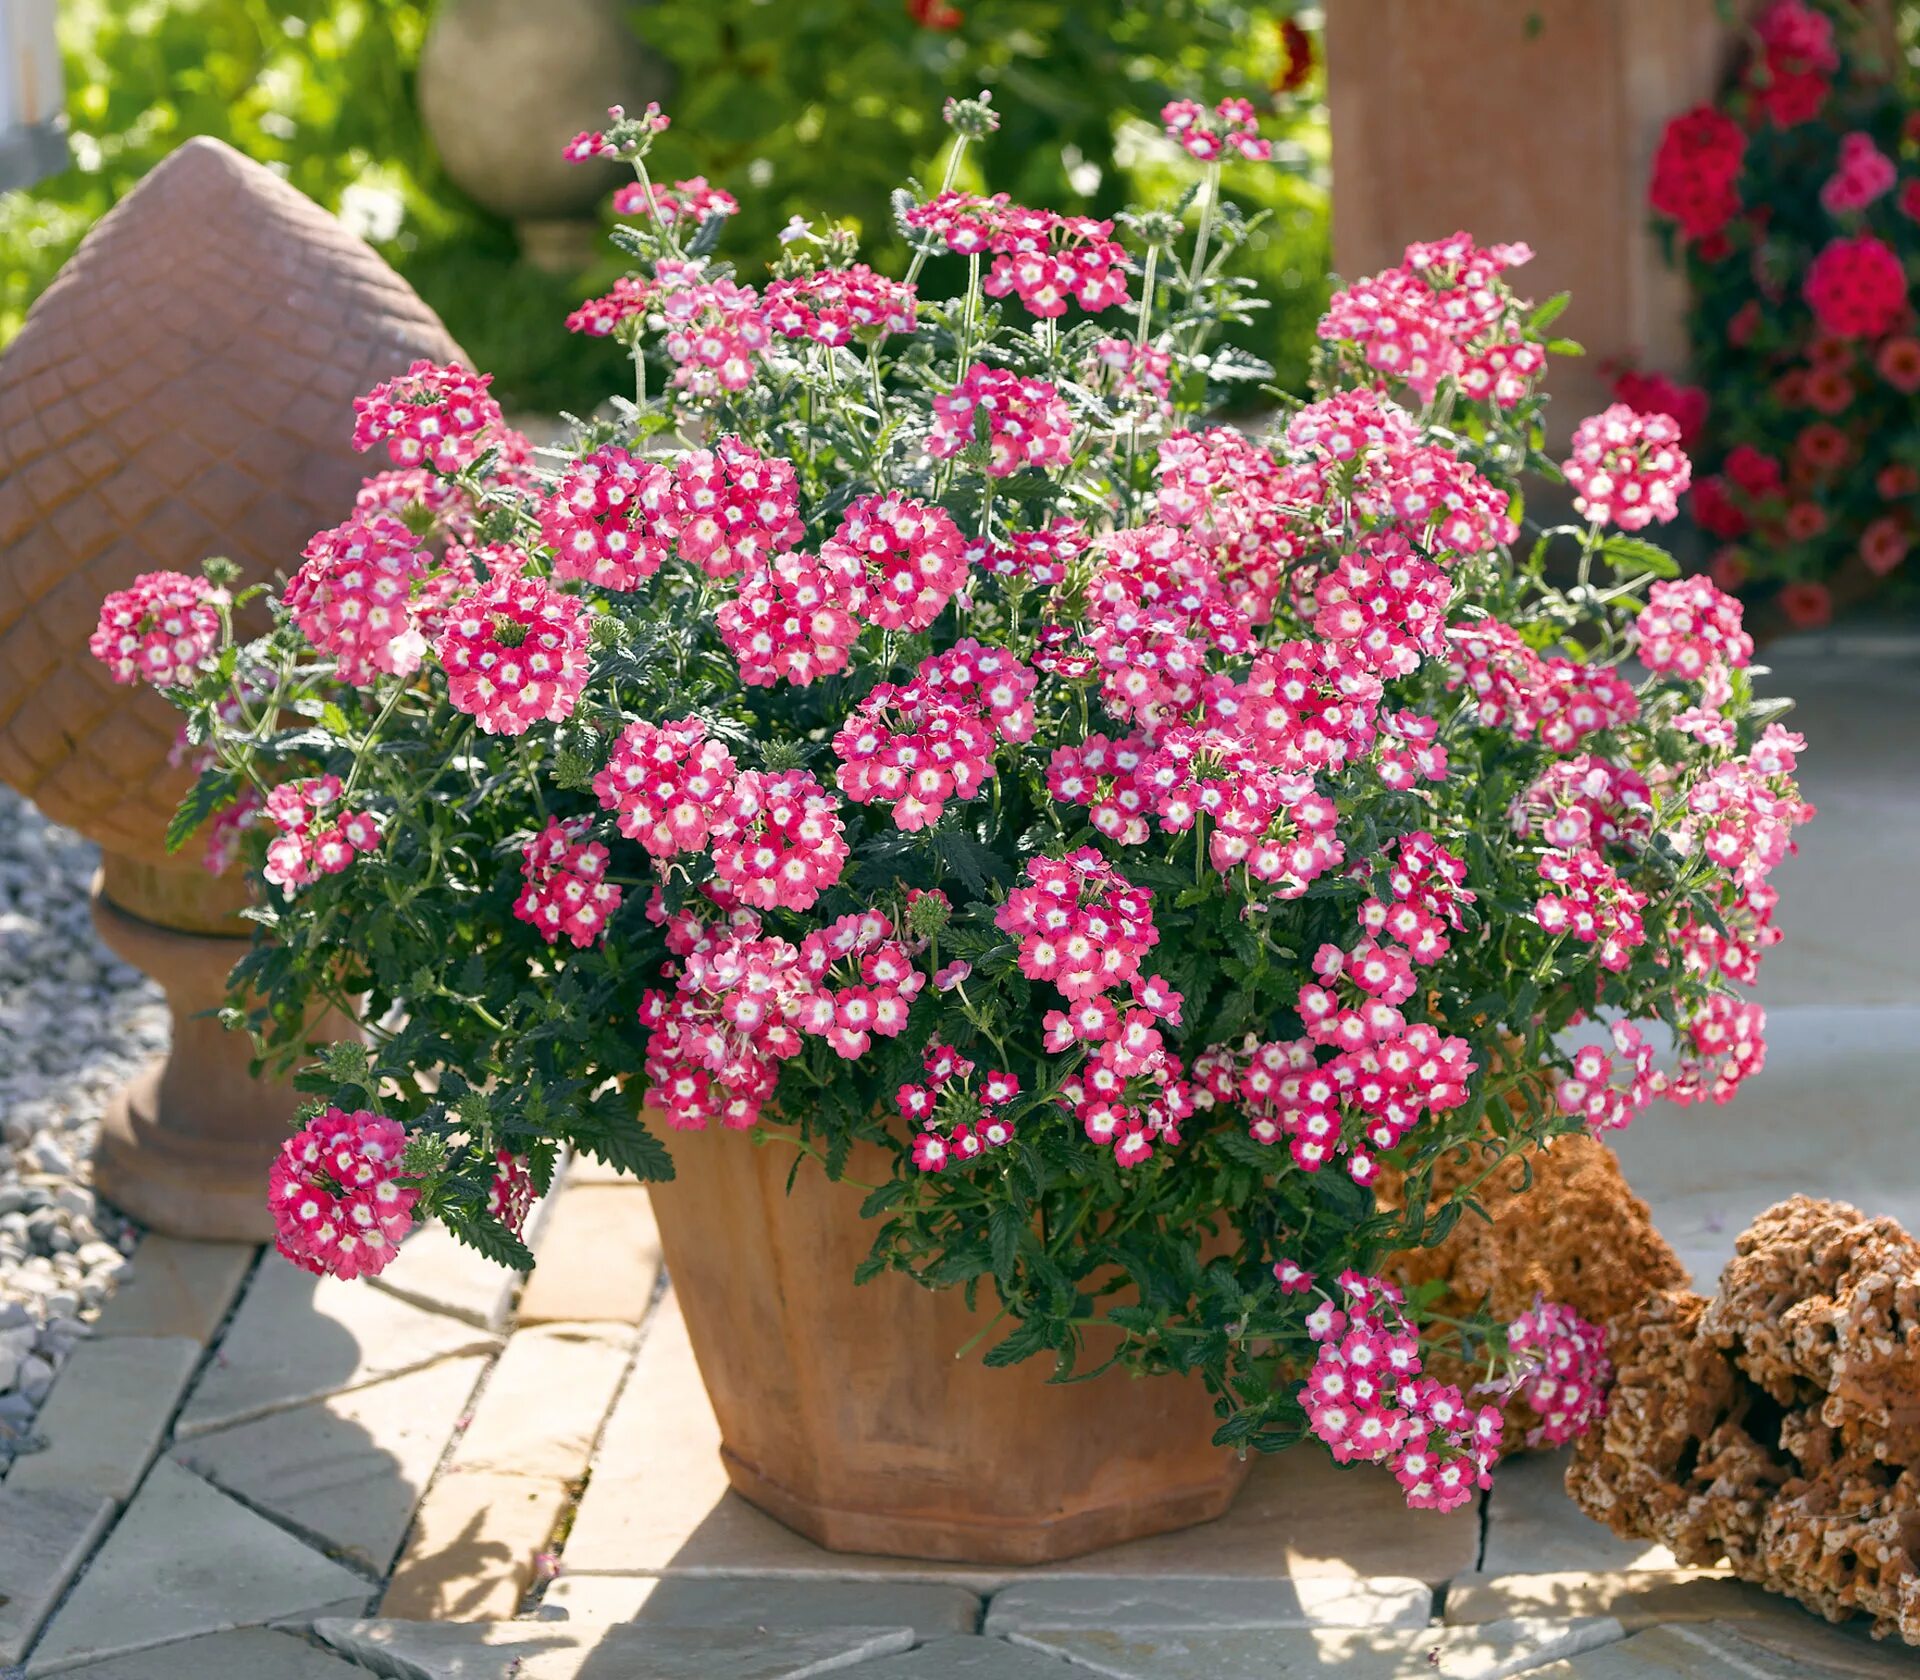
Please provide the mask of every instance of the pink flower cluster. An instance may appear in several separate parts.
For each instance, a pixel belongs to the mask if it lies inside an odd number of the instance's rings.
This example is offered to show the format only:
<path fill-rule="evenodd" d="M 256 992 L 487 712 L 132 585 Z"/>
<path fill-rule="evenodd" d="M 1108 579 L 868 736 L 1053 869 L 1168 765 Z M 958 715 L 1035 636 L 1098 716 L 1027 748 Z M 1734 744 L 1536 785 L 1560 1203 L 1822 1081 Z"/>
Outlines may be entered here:
<path fill-rule="evenodd" d="M 1165 133 L 1198 161 L 1213 163 L 1231 155 L 1250 162 L 1269 162 L 1272 157 L 1271 142 L 1259 136 L 1257 115 L 1252 103 L 1243 98 L 1231 97 L 1220 100 L 1212 111 L 1192 99 L 1173 101 L 1164 106 L 1161 113 Z"/>
<path fill-rule="evenodd" d="M 717 821 L 711 825 L 711 853 L 716 877 L 736 902 L 762 911 L 779 907 L 802 912 L 839 880 L 850 851 L 836 804 L 811 774 L 799 771 L 777 773 L 745 771 L 736 778 Z"/>
<path fill-rule="evenodd" d="M 671 187 L 655 184 L 650 189 L 637 181 L 623 185 L 613 195 L 614 214 L 625 216 L 651 216 L 664 226 L 683 221 L 699 223 L 711 216 L 731 217 L 739 212 L 739 203 L 730 193 L 710 185 L 706 178 L 699 176 L 674 182 Z"/>
<path fill-rule="evenodd" d="M 161 688 L 192 682 L 201 663 L 217 649 L 221 633 L 220 607 L 228 597 L 205 579 L 169 570 L 140 574 L 129 588 L 109 593 L 102 602 L 98 623 L 87 644 L 93 657 L 103 663 L 117 684 L 145 682 Z"/>
<path fill-rule="evenodd" d="M 655 572 L 668 556 L 679 529 L 674 470 L 664 464 L 643 462 L 618 446 L 607 446 L 569 463 L 555 491 L 539 506 L 541 539 L 553 552 L 555 577 L 585 581 L 610 590 L 629 591 Z"/>
<path fill-rule="evenodd" d="M 496 1151 L 496 1172 L 489 1186 L 488 1213 L 517 1237 L 523 1234 L 527 1217 L 531 1211 L 535 1193 L 533 1181 L 526 1160 L 503 1148 Z"/>
<path fill-rule="evenodd" d="M 641 719 L 627 725 L 592 787 L 603 808 L 616 812 L 619 832 L 643 846 L 656 860 L 705 850 L 714 827 L 721 821 L 737 776 L 736 762 L 724 744 L 708 738 L 704 722 L 689 716 L 659 725 Z"/>
<path fill-rule="evenodd" d="M 675 505 L 673 517 L 681 556 L 702 568 L 713 579 L 729 578 L 766 562 L 776 553 L 788 550 L 801 539 L 805 528 L 799 517 L 796 472 L 790 459 L 765 457 L 734 435 L 723 435 L 711 447 L 689 452 L 674 467 Z"/>
<path fill-rule="evenodd" d="M 857 336 L 873 340 L 897 333 L 912 333 L 916 323 L 916 295 L 914 287 L 877 274 L 864 263 L 841 269 L 829 269 L 770 282 L 765 291 L 764 315 L 769 328 L 784 337 L 833 346 L 846 344 Z"/>
<path fill-rule="evenodd" d="M 280 1253 L 305 1271 L 347 1278 L 374 1275 L 391 1262 L 413 1221 L 419 1190 L 402 1182 L 399 1171 L 407 1135 L 395 1120 L 364 1110 L 349 1113 L 331 1106 L 284 1142 L 269 1171 L 268 1203 Z"/>
<path fill-rule="evenodd" d="M 1452 587 L 1444 571 L 1413 551 L 1403 536 L 1394 532 L 1362 539 L 1316 586 L 1314 630 L 1330 641 L 1350 644 L 1359 661 L 1383 679 L 1413 674 L 1425 657 L 1441 657 L 1446 653 L 1445 623 Z"/>
<path fill-rule="evenodd" d="M 1740 210 L 1738 183 L 1748 143 L 1746 133 L 1733 118 L 1709 105 L 1698 106 L 1668 122 L 1654 156 L 1648 199 L 1652 210 L 1675 221 L 1684 239 L 1700 241 L 1716 238 Z"/>
<path fill-rule="evenodd" d="M 1578 1316 L 1567 1305 L 1542 1299 L 1506 1326 L 1508 1351 L 1518 1362 L 1520 1373 L 1517 1395 L 1541 1420 L 1526 1436 L 1529 1447 L 1560 1447 L 1585 1433 L 1604 1413 L 1612 1376 L 1604 1330 Z"/>
<path fill-rule="evenodd" d="M 1387 379 L 1402 383 L 1425 403 L 1432 402 L 1443 380 L 1455 380 L 1468 398 L 1510 408 L 1526 395 L 1545 366 L 1544 349 L 1526 335 L 1519 311 L 1498 276 L 1531 259 L 1532 251 L 1521 243 L 1482 248 L 1463 232 L 1447 240 L 1409 245 L 1399 266 L 1335 293 L 1316 330 L 1323 341 L 1355 345 L 1362 363 Z"/>
<path fill-rule="evenodd" d="M 1643 840 L 1652 830 L 1652 796 L 1648 782 L 1634 769 L 1599 756 L 1583 754 L 1559 760 L 1548 766 L 1515 802 L 1512 813 L 1515 833 L 1561 851 L 1624 846 Z"/>
<path fill-rule="evenodd" d="M 1843 136 L 1835 171 L 1821 187 L 1819 196 L 1822 206 L 1834 215 L 1861 210 L 1893 188 L 1897 177 L 1897 168 L 1893 160 L 1880 150 L 1869 134 L 1856 131 Z"/>
<path fill-rule="evenodd" d="M 363 451 L 384 440 L 395 463 L 402 468 L 425 465 L 451 475 L 471 465 L 504 429 L 500 407 L 489 393 L 492 375 L 477 375 L 456 364 L 442 366 L 423 359 L 412 363 L 405 374 L 384 382 L 354 402 L 353 448 Z"/>
<path fill-rule="evenodd" d="M 533 926 L 550 946 L 564 933 L 578 949 L 589 947 L 605 933 L 608 921 L 622 903 L 622 889 L 605 879 L 610 857 L 607 847 L 585 838 L 590 822 L 582 817 L 565 824 L 549 817 L 545 830 L 523 847 L 523 889 L 513 908 L 514 917 Z"/>
<path fill-rule="evenodd" d="M 829 580 L 845 579 L 844 607 L 858 617 L 889 631 L 916 631 L 928 628 L 968 578 L 965 545 L 958 526 L 945 510 L 895 493 L 865 495 L 849 505 L 834 536 L 822 547 L 821 566 Z"/>
<path fill-rule="evenodd" d="M 378 826 L 371 812 L 339 810 L 344 794 L 339 778 L 329 774 L 280 784 L 267 793 L 263 809 L 278 833 L 267 845 L 264 878 L 289 893 L 325 874 L 341 873 L 359 854 L 376 849 L 381 841 Z"/>
<path fill-rule="evenodd" d="M 1896 328 L 1908 315 L 1907 277 L 1899 256 L 1881 240 L 1870 235 L 1834 239 L 1814 257 L 1803 280 L 1803 296 L 1822 329 L 1837 338 L 1879 338 Z"/>
<path fill-rule="evenodd" d="M 977 431 L 983 431 L 989 454 L 988 473 L 1003 478 L 1025 469 L 1065 468 L 1071 461 L 1072 416 L 1056 388 L 1047 382 L 977 363 L 953 390 L 933 400 L 934 420 L 927 450 L 939 459 L 959 453 L 975 440 Z"/>
<path fill-rule="evenodd" d="M 372 682 L 376 672 L 407 677 L 418 667 L 427 645 L 410 603 L 414 586 L 430 572 L 434 560 L 407 525 L 389 513 L 357 512 L 348 522 L 315 535 L 305 547 L 303 561 L 281 595 L 310 644 L 335 658 L 340 681 L 364 685 Z"/>
<path fill-rule="evenodd" d="M 988 296 L 1017 295 L 1028 312 L 1044 319 L 1064 315 L 1070 300 L 1091 314 L 1127 302 L 1126 252 L 1112 237 L 1112 223 L 1016 206 L 1003 193 L 986 198 L 951 190 L 905 212 L 906 226 L 942 240 L 949 250 L 966 256 L 993 256 L 983 287 Z"/>
<path fill-rule="evenodd" d="M 914 963 L 917 952 L 899 939 L 890 920 L 874 909 L 861 914 L 844 916 L 808 935 L 800 948 L 801 968 L 814 989 L 797 1018 L 803 1031 L 822 1038 L 835 1053 L 850 1061 L 867 1053 L 874 1036 L 895 1037 L 904 1029 L 912 1002 L 924 987 L 926 977 Z"/>
<path fill-rule="evenodd" d="M 937 823 L 948 799 L 974 799 L 994 773 L 995 744 L 1030 740 L 1035 724 L 1031 698 L 1037 681 L 1032 671 L 1003 649 L 987 648 L 967 637 L 945 653 L 923 659 L 915 681 L 906 685 L 878 684 L 851 714 L 832 742 L 841 765 L 837 778 L 840 790 L 856 803 L 892 802 L 894 825 L 910 832 Z"/>
<path fill-rule="evenodd" d="M 1019 1079 L 1007 1072 L 986 1071 L 974 1082 L 975 1063 L 943 1043 L 929 1042 L 923 1056 L 924 1082 L 903 1084 L 895 1095 L 898 1111 L 909 1124 L 921 1127 L 912 1140 L 911 1156 L 921 1172 L 942 1172 L 949 1164 L 974 1160 L 985 1152 L 1003 1147 L 1014 1138 L 1014 1123 L 1004 1112 L 1020 1093 Z"/>
<path fill-rule="evenodd" d="M 1566 851 L 1550 851 L 1537 862 L 1537 875 L 1554 890 L 1539 895 L 1534 904 L 1534 919 L 1548 934 L 1569 936 L 1581 943 L 1597 945 L 1600 966 L 1616 972 L 1627 969 L 1631 950 L 1645 941 L 1645 931 L 1639 912 L 1646 906 L 1646 897 L 1630 888 L 1596 849 L 1585 847 Z"/>
<path fill-rule="evenodd" d="M 1587 418 L 1574 430 L 1571 457 L 1562 464 L 1566 477 L 1575 492 L 1574 507 L 1595 524 L 1616 524 L 1625 530 L 1639 530 L 1654 522 L 1668 523 L 1678 514 L 1678 496 L 1691 484 L 1691 465 L 1679 444 L 1679 422 L 1664 413 L 1641 414 L 1617 402 L 1598 415 Z"/>
<path fill-rule="evenodd" d="M 1179 1023 L 1182 999 L 1157 976 L 1141 975 L 1141 957 L 1159 941 L 1151 913 L 1152 893 L 1129 883 L 1090 846 L 1057 859 L 1038 857 L 1029 862 L 1023 879 L 996 912 L 996 925 L 1018 941 L 1018 966 L 1030 979 L 1048 981 L 1066 998 L 1068 1009 L 1048 1011 L 1043 1020 L 1046 1050 L 1055 1055 L 1085 1045 L 1085 1059 L 1060 1086 L 1060 1104 L 1077 1118 L 1089 1140 L 1112 1149 L 1121 1167 L 1135 1166 L 1152 1157 L 1156 1143 L 1179 1144 L 1179 1123 L 1193 1112 L 1192 1093 L 1180 1062 L 1169 1050 L 1154 1022 Z M 1125 987 L 1133 999 L 1129 1008 L 1107 995 Z"/>
<path fill-rule="evenodd" d="M 665 257 L 656 264 L 652 280 L 623 275 L 608 294 L 588 301 L 566 317 L 567 330 L 594 336 L 615 335 L 628 321 L 643 325 L 649 316 L 657 316 L 665 331 L 664 348 L 675 365 L 673 384 L 694 399 L 713 399 L 748 389 L 773 336 L 758 293 L 724 275 L 706 276 L 700 263 Z"/>
<path fill-rule="evenodd" d="M 1840 60 L 1834 41 L 1834 22 L 1826 13 L 1800 0 L 1773 0 L 1757 17 L 1753 27 L 1762 49 L 1747 72 L 1747 85 L 1758 105 L 1776 127 L 1789 128 L 1812 119 L 1824 105 Z"/>
<path fill-rule="evenodd" d="M 1634 626 L 1641 660 L 1651 672 L 1671 672 L 1688 681 L 1706 681 L 1712 672 L 1748 666 L 1753 652 L 1752 638 L 1742 628 L 1742 604 L 1702 576 L 1654 582 Z"/>
<path fill-rule="evenodd" d="M 1140 343 L 1127 339 L 1109 337 L 1097 340 L 1079 366 L 1083 383 L 1108 395 L 1120 412 L 1142 425 L 1160 422 L 1171 416 L 1172 368 L 1170 352 L 1149 343 Z"/>
<path fill-rule="evenodd" d="M 1555 1085 L 1555 1100 L 1563 1113 L 1581 1116 L 1594 1132 L 1625 1128 L 1666 1088 L 1666 1079 L 1654 1067 L 1654 1051 L 1636 1024 L 1617 1021 L 1610 1029 L 1613 1053 L 1597 1045 L 1582 1046 L 1573 1056 L 1571 1072 L 1558 1078 Z"/>
<path fill-rule="evenodd" d="M 1497 1407 L 1470 1407 L 1457 1388 L 1423 1377 L 1418 1334 L 1403 1314 L 1401 1292 L 1387 1280 L 1347 1272 L 1338 1280 L 1345 1309 L 1326 1298 L 1307 1318 L 1307 1330 L 1318 1347 L 1314 1365 L 1298 1396 L 1312 1434 L 1327 1445 L 1337 1462 L 1386 1462 L 1400 1484 L 1410 1508 L 1451 1511 L 1473 1499 L 1476 1489 L 1489 1488 L 1504 1425 Z"/>
<path fill-rule="evenodd" d="M 1638 700 L 1631 685 L 1614 671 L 1558 656 L 1542 658 L 1513 628 L 1497 620 L 1486 619 L 1450 628 L 1449 689 L 1468 687 L 1476 698 L 1478 721 L 1487 726 L 1505 726 L 1521 741 L 1537 737 L 1556 752 L 1574 753 L 1589 736 L 1624 725 L 1638 716 Z"/>
<path fill-rule="evenodd" d="M 742 682 L 749 686 L 771 686 L 782 679 L 801 687 L 845 669 L 861 628 L 848 606 L 863 585 L 864 569 L 857 554 L 828 545 L 818 557 L 796 552 L 781 553 L 743 575 L 736 597 L 721 604 L 715 617 L 719 636 L 737 661 Z"/>
<path fill-rule="evenodd" d="M 447 676 L 450 702 L 473 717 L 481 730 L 489 734 L 520 735 L 541 719 L 558 722 L 570 716 L 588 677 L 589 613 L 578 599 L 557 591 L 538 578 L 497 573 L 489 584 L 455 604 L 448 614 L 434 648 Z"/>

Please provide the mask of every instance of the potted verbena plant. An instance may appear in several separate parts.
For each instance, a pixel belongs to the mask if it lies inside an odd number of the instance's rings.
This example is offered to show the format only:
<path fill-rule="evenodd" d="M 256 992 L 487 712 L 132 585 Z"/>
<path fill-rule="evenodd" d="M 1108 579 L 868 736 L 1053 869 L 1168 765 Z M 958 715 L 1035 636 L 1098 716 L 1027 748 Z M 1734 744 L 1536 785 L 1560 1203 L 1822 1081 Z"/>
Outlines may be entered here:
<path fill-rule="evenodd" d="M 1531 310 L 1507 286 L 1525 248 L 1444 239 L 1333 299 L 1311 401 L 1288 400 L 1263 437 L 1194 419 L 1266 375 L 1217 336 L 1256 305 L 1228 268 L 1254 230 L 1219 193 L 1223 161 L 1264 156 L 1249 107 L 1170 106 L 1167 130 L 1201 165 L 1182 203 L 1100 224 L 954 189 L 962 153 L 994 124 L 985 99 L 955 104 L 948 180 L 897 202 L 917 256 L 897 278 L 861 266 L 848 233 L 795 223 L 771 278 L 750 285 L 714 258 L 734 201 L 707 182 L 653 183 L 645 165 L 657 111 L 579 137 L 576 154 L 629 159 L 632 274 L 570 323 L 631 346 L 636 387 L 557 452 L 530 455 L 471 371 L 422 364 L 358 404 L 357 441 L 393 455 L 280 591 L 271 634 L 236 645 L 221 577 L 151 579 L 104 610 L 101 654 L 169 687 L 208 766 L 175 826 L 246 847 L 263 879 L 259 944 L 234 974 L 234 1012 L 315 1096 L 269 1187 L 283 1253 L 318 1272 L 373 1273 L 427 1214 L 493 1257 L 525 1266 L 520 1221 L 570 1149 L 651 1180 L 672 1274 L 743 1491 L 828 1544 L 1023 1561 L 1216 1514 L 1255 1450 L 1319 1439 L 1340 1459 L 1387 1463 L 1416 1507 L 1452 1508 L 1486 1483 L 1512 1383 L 1561 1440 L 1600 1404 L 1599 1334 L 1550 1303 L 1510 1325 L 1439 1319 L 1393 1281 L 1393 1255 L 1441 1239 L 1502 1161 L 1559 1133 L 1624 1125 L 1654 1097 L 1722 1100 L 1762 1061 L 1761 1013 L 1739 993 L 1773 934 L 1766 872 L 1792 844 L 1796 740 L 1753 697 L 1738 606 L 1635 534 L 1671 513 L 1689 472 L 1668 419 L 1617 408 L 1580 427 L 1566 472 L 1585 523 L 1521 536 L 1520 473 L 1544 473 L 1537 388 L 1557 301 Z M 323 1002 L 357 1009 L 369 1042 L 305 1055 L 300 1027 Z M 1436 1346 L 1488 1374 L 1468 1395 L 1421 1375 Z M 1433 1195 L 1436 1162 L 1483 1161 Z"/>

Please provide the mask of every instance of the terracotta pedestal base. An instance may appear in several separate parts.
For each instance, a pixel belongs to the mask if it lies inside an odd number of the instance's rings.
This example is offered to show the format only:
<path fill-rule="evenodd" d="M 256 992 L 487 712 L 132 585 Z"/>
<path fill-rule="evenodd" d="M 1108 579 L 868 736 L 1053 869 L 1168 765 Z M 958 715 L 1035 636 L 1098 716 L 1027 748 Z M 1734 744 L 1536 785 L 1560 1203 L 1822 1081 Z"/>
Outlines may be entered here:
<path fill-rule="evenodd" d="M 1251 1466 L 1208 1442 L 1216 1421 L 1202 1385 L 1169 1377 L 1134 1379 L 1117 1369 L 1085 1383 L 1049 1386 L 1050 1359 L 997 1370 L 980 1362 L 995 1333 L 959 1354 L 993 1318 L 990 1286 L 970 1313 L 958 1289 L 933 1292 L 894 1274 L 857 1287 L 851 1280 L 876 1230 L 858 1211 L 864 1193 L 804 1162 L 789 1196 L 790 1146 L 718 1130 L 672 1136 L 677 1180 L 651 1188 L 667 1266 L 724 1438 L 722 1456 L 734 1489 L 771 1515 L 831 1550 L 995 1564 L 1034 1565 L 1219 1517 L 1232 1502 Z M 855 1150 L 847 1172 L 872 1184 L 887 1169 L 878 1149 Z"/>
<path fill-rule="evenodd" d="M 169 1053 L 136 1076 L 110 1103 L 95 1159 L 95 1186 L 103 1197 L 151 1228 L 175 1236 L 208 1240 L 268 1241 L 274 1235 L 265 1200 L 266 1175 L 273 1156 L 291 1128 L 301 1099 L 290 1083 L 250 1075 L 251 1042 L 244 1032 L 228 1032 L 207 1012 L 224 1004 L 227 973 L 249 947 L 249 938 L 223 929 L 246 927 L 231 913 L 236 885 L 147 868 L 109 855 L 90 892 L 94 926 L 110 949 L 157 980 L 166 991 L 173 1035 Z M 330 1013 L 313 1033 L 321 1041 L 346 1037 L 358 1030 L 350 1020 Z M 161 924 L 124 906 L 123 898 L 196 931 Z"/>

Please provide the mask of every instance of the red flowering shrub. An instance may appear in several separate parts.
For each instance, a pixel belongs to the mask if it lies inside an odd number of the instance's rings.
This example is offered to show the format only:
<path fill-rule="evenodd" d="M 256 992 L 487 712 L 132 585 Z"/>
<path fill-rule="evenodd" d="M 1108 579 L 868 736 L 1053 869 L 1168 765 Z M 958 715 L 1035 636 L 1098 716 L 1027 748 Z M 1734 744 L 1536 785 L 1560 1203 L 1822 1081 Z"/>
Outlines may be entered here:
<path fill-rule="evenodd" d="M 1739 607 L 1631 531 L 1668 520 L 1689 467 L 1668 420 L 1619 407 L 1582 429 L 1571 461 L 1589 522 L 1528 531 L 1517 477 L 1538 455 L 1545 322 L 1507 284 L 1527 251 L 1453 236 L 1339 295 L 1321 325 L 1323 386 L 1263 439 L 1200 418 L 1250 367 L 1208 337 L 1248 302 L 1222 264 L 1250 227 L 1217 193 L 1219 152 L 1258 155 L 1244 111 L 1168 113 L 1207 180 L 1193 217 L 1149 209 L 1097 230 L 945 185 L 901 202 L 920 254 L 897 280 L 861 270 L 849 237 L 798 230 L 766 291 L 709 263 L 728 205 L 689 182 L 622 242 L 640 261 L 611 330 L 633 353 L 638 393 L 529 466 L 469 372 L 420 368 L 364 409 L 366 434 L 439 474 L 444 492 L 378 481 L 352 535 L 326 533 L 259 640 L 177 646 L 164 670 L 209 761 L 176 831 L 262 792 L 272 821 L 260 942 L 235 973 L 235 1009 L 289 1062 L 319 1002 L 357 1000 L 371 1046 L 330 1046 L 299 1077 L 328 1108 L 275 1172 L 281 1247 L 315 1269 L 373 1271 L 416 1212 L 519 1264 L 518 1227 L 563 1144 L 662 1179 L 674 1130 L 758 1127 L 838 1173 L 855 1139 L 890 1147 L 870 1262 L 939 1288 L 991 1279 L 1011 1322 L 991 1361 L 1078 1359 L 1088 1325 L 1109 1325 L 1133 1368 L 1202 1373 L 1219 1399 L 1221 1441 L 1273 1449 L 1312 1435 L 1341 1459 L 1386 1461 L 1417 1505 L 1456 1506 L 1484 1484 L 1499 1447 L 1501 1371 L 1558 1439 L 1592 1416 L 1605 1361 L 1594 1330 L 1547 1302 L 1517 1320 L 1438 1319 L 1379 1275 L 1395 1255 L 1444 1239 L 1471 1184 L 1546 1136 L 1630 1122 L 1655 1096 L 1723 1098 L 1761 1062 L 1761 1015 L 1739 992 L 1774 934 L 1767 876 L 1808 814 L 1790 780 L 1799 740 L 1755 714 Z M 577 143 L 632 159 L 644 204 L 653 113 Z M 1497 1379 L 1473 1401 L 1422 1371 L 1434 1350 Z M 1660 1019 L 1679 1039 L 1669 1064 L 1634 1023 Z M 974 101 L 950 113 L 964 142 L 993 117 Z M 1613 1029 L 1601 1048 L 1562 1037 L 1585 1023 Z"/>
<path fill-rule="evenodd" d="M 1920 99 L 1911 52 L 1885 63 L 1876 12 L 1846 0 L 1773 0 L 1756 15 L 1743 60 L 1719 101 L 1672 119 L 1657 150 L 1647 197 L 1692 290 L 1693 386 L 1642 373 L 1623 375 L 1617 393 L 1636 408 L 1670 413 L 1697 462 L 1688 512 L 1716 547 L 1709 568 L 1715 582 L 1765 604 L 1774 627 L 1817 625 L 1889 580 L 1903 584 L 1920 511 L 1920 345 L 1912 287 L 1920 265 Z M 1897 9 L 1910 47 L 1915 24 L 1910 9 Z"/>

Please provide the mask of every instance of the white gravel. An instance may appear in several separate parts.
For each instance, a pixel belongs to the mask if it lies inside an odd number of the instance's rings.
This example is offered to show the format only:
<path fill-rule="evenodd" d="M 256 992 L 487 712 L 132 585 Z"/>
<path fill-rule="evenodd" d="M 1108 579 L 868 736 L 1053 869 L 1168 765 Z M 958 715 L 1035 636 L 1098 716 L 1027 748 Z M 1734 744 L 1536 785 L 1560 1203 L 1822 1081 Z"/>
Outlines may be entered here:
<path fill-rule="evenodd" d="M 0 1476 L 16 1456 L 37 1446 L 33 1422 L 59 1367 L 111 1292 L 138 1234 L 129 1221 L 95 1202 L 89 1159 L 105 1105 L 117 1087 L 167 1045 L 167 1014 L 158 985 L 108 952 L 93 933 L 86 893 L 99 856 L 96 846 L 51 823 L 13 791 L 0 785 Z"/>

